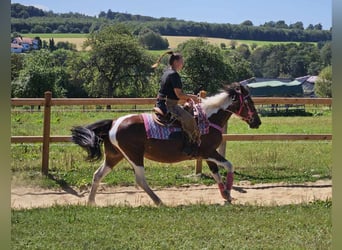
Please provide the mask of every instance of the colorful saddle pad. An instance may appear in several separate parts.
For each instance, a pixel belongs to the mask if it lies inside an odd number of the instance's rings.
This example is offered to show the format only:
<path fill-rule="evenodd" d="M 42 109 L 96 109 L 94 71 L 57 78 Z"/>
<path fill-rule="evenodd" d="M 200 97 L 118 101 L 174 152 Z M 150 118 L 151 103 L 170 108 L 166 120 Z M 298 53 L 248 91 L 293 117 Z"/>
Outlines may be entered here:
<path fill-rule="evenodd" d="M 166 140 L 169 139 L 170 134 L 174 132 L 179 132 L 183 130 L 179 127 L 169 126 L 163 126 L 157 123 L 153 120 L 152 114 L 143 113 L 142 115 L 144 122 L 147 138 L 162 139 Z M 201 134 L 207 134 L 209 131 L 209 122 L 199 105 L 195 105 L 195 113 L 197 117 L 199 130 Z"/>
<path fill-rule="evenodd" d="M 177 127 L 169 126 L 162 126 L 154 121 L 152 115 L 153 114 L 148 114 L 144 113 L 142 115 L 144 122 L 147 138 L 162 139 L 167 140 L 172 132 L 176 132 L 181 131 L 181 128 Z"/>

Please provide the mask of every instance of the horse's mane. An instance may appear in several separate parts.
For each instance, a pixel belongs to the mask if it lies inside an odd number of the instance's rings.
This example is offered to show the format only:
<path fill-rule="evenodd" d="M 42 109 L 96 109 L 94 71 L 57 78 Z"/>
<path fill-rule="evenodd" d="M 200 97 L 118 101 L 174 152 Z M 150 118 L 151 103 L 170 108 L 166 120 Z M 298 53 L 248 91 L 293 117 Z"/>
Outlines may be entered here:
<path fill-rule="evenodd" d="M 202 99 L 201 104 L 201 106 L 204 112 L 206 113 L 207 117 L 209 117 L 214 114 L 218 112 L 221 109 L 226 110 L 230 104 L 232 104 L 232 99 L 227 92 L 222 90 L 221 92 L 213 96 L 207 97 Z"/>

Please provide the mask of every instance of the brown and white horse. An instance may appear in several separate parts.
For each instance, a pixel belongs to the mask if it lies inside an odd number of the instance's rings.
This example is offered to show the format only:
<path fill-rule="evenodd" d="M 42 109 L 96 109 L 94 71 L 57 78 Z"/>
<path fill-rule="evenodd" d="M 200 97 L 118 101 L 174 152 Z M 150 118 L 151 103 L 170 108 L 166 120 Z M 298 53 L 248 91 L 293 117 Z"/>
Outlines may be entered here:
<path fill-rule="evenodd" d="M 196 157 L 190 156 L 182 152 L 183 141 L 181 136 L 174 136 L 168 139 L 159 139 L 149 138 L 145 128 L 144 119 L 142 114 L 136 114 L 126 115 L 114 120 L 102 120 L 86 126 L 78 126 L 72 128 L 72 141 L 87 150 L 88 154 L 88 160 L 96 160 L 102 158 L 101 148 L 102 142 L 104 145 L 104 160 L 102 164 L 94 173 L 91 190 L 88 199 L 88 204 L 95 204 L 95 197 L 100 181 L 111 171 L 114 166 L 124 158 L 131 164 L 134 169 L 136 182 L 150 197 L 156 205 L 161 205 L 162 201 L 151 189 L 145 180 L 144 158 L 159 162 L 170 163 L 193 159 L 201 159 L 206 161 L 218 186 L 223 198 L 230 202 L 232 201 L 231 192 L 233 181 L 234 168 L 230 162 L 216 151 L 222 140 L 222 128 L 233 114 L 238 116 L 249 124 L 250 128 L 258 128 L 261 123 L 260 119 L 248 91 L 245 87 L 238 84 L 232 84 L 224 90 L 216 95 L 201 99 L 200 107 L 206 115 L 209 125 L 207 133 L 201 136 L 201 143 Z M 224 168 L 228 171 L 225 185 L 219 173 L 219 166 Z"/>

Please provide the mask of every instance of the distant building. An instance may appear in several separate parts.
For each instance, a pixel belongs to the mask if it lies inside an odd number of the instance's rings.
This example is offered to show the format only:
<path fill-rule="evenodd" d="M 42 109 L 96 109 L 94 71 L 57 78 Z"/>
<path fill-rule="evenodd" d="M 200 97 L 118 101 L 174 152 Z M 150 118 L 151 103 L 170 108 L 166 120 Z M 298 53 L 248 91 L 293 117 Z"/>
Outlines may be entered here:
<path fill-rule="evenodd" d="M 314 90 L 314 86 L 316 81 L 318 80 L 318 76 L 309 76 L 311 75 L 307 76 L 296 78 L 296 80 L 301 81 L 305 97 L 316 97 Z"/>
<path fill-rule="evenodd" d="M 248 84 L 248 86 L 251 90 L 251 94 L 252 96 L 277 97 L 303 97 L 303 92 L 302 83 L 298 81 L 295 80 L 290 82 L 272 81 L 260 82 L 252 83 Z"/>
<path fill-rule="evenodd" d="M 39 49 L 39 43 L 38 39 L 29 38 L 25 37 L 15 37 L 11 42 L 11 52 L 16 53 L 20 53 L 25 52 L 31 50 L 35 50 Z"/>
<path fill-rule="evenodd" d="M 11 52 L 14 53 L 22 53 L 23 51 L 23 46 L 18 44 L 12 43 L 11 44 Z"/>
<path fill-rule="evenodd" d="M 262 78 L 255 78 L 255 77 L 239 82 L 243 85 L 247 85 L 250 89 L 252 96 L 267 97 L 315 97 L 314 89 L 314 85 L 318 76 L 307 76 L 299 77 L 293 80 L 291 79 L 282 79 L 276 78 L 277 79 Z"/>

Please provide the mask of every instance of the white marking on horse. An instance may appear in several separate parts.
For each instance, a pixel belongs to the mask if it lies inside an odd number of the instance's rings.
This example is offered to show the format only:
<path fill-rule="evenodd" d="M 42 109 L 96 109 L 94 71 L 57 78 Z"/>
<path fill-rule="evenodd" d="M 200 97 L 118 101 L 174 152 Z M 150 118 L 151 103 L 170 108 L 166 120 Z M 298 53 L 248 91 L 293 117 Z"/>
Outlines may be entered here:
<path fill-rule="evenodd" d="M 127 155 L 121 147 L 120 149 L 119 143 L 116 137 L 117 132 L 120 125 L 125 119 L 129 118 L 135 114 L 130 114 L 132 115 L 128 115 L 118 118 L 109 132 L 109 137 L 111 142 L 114 146 L 118 148 L 128 162 L 133 166 L 135 174 L 136 182 L 151 198 L 155 203 L 156 205 L 160 205 L 163 203 L 162 202 L 158 196 L 154 193 L 148 185 L 145 176 L 145 171 L 144 166 L 139 166 L 134 163 Z"/>
<path fill-rule="evenodd" d="M 228 172 L 233 172 L 233 165 L 227 160 L 223 162 L 217 160 L 213 158 L 209 158 L 205 160 L 207 160 L 213 162 L 219 166 L 221 166 L 228 170 Z"/>
<path fill-rule="evenodd" d="M 207 117 L 209 117 L 213 114 L 218 112 L 219 109 L 223 109 L 223 110 L 227 109 L 229 105 L 233 102 L 231 97 L 230 97 L 228 93 L 224 92 L 222 92 L 214 96 L 209 97 L 202 99 L 201 106 L 205 113 L 206 113 Z"/>
<path fill-rule="evenodd" d="M 135 115 L 134 114 L 130 114 L 130 115 L 123 116 L 117 119 L 112 127 L 109 132 L 109 137 L 111 142 L 114 146 L 118 147 L 121 152 L 123 152 L 122 151 L 119 146 L 119 144 L 116 137 L 117 132 L 118 128 L 122 122 L 126 119 L 131 117 Z"/>

